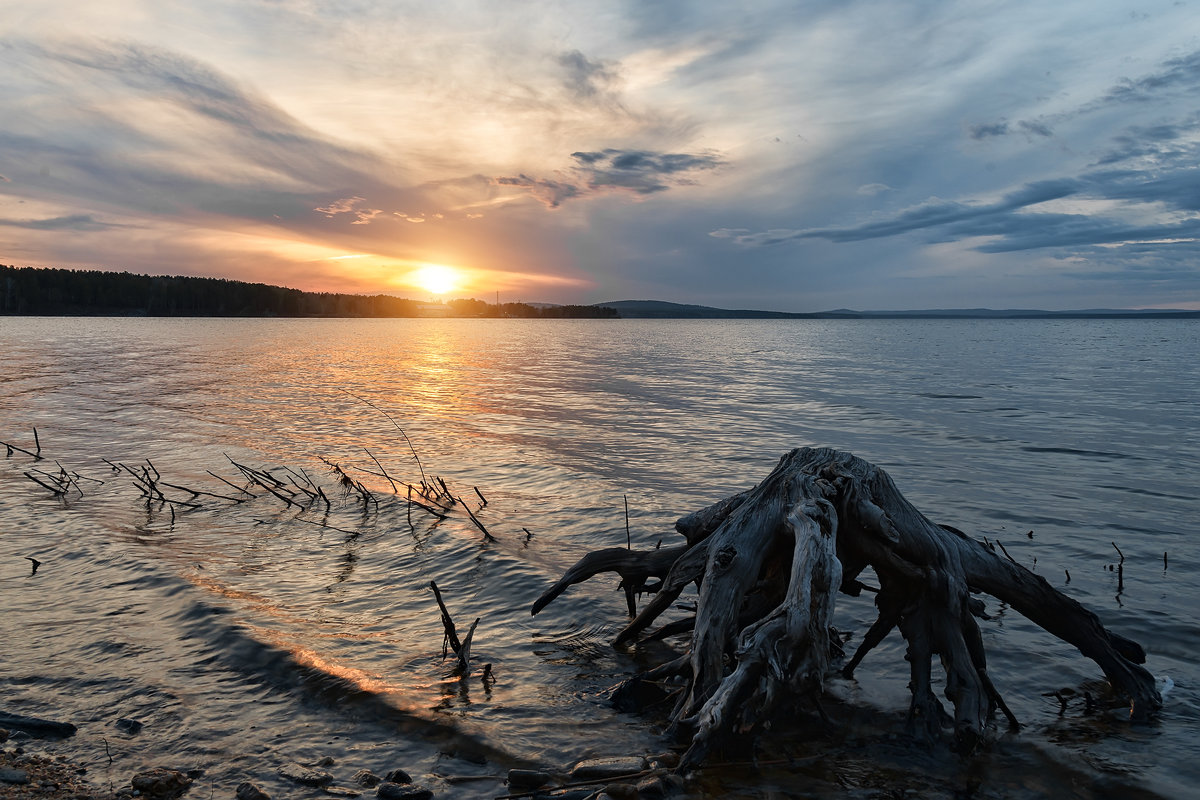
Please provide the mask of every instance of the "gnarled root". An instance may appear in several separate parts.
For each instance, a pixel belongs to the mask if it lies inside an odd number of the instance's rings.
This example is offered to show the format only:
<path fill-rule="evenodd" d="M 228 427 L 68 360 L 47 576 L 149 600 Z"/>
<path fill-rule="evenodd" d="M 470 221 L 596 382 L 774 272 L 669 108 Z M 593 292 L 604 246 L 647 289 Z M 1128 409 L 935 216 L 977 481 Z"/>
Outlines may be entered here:
<path fill-rule="evenodd" d="M 665 611 L 691 581 L 701 582 L 695 620 L 672 623 L 663 629 L 675 634 L 692 629 L 690 653 L 670 663 L 663 672 L 687 676 L 688 684 L 673 713 L 673 727 L 692 732 L 681 766 L 694 766 L 725 737 L 760 726 L 780 705 L 818 696 L 829 668 L 831 619 L 837 591 L 856 596 L 864 586 L 857 578 L 869 565 L 879 578 L 878 618 L 843 671 L 847 677 L 892 628 L 898 627 L 906 641 L 911 673 L 910 725 L 915 734 L 936 738 L 950 725 L 958 748 L 969 752 L 980 738 L 994 711 L 999 708 L 1014 727 L 1017 722 L 990 680 L 976 616 L 982 616 L 982 603 L 971 594 L 986 591 L 1098 663 L 1115 689 L 1129 697 L 1134 718 L 1151 717 L 1162 705 L 1138 644 L 1107 631 L 1090 611 L 1054 589 L 1043 579 L 952 527 L 935 525 L 906 501 L 884 471 L 848 453 L 805 448 L 789 452 L 760 485 L 682 518 L 676 525 L 688 544 L 652 551 L 601 550 L 586 556 L 533 605 L 535 614 L 568 587 L 603 571 L 618 571 L 628 592 L 632 620 L 617 637 L 616 644 L 634 641 Z M 933 691 L 932 657 L 940 657 L 946 677 L 944 694 L 954 708 L 950 716 Z M 635 617 L 631 589 L 657 592 Z"/>

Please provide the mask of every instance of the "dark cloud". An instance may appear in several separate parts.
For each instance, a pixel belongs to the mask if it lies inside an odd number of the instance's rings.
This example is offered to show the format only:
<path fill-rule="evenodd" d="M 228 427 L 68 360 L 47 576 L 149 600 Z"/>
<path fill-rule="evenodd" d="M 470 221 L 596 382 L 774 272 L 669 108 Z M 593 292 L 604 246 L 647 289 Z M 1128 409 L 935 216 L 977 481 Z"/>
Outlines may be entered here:
<path fill-rule="evenodd" d="M 795 230 L 776 230 L 759 233 L 743 233 L 723 228 L 728 233 L 720 237 L 733 239 L 741 244 L 753 246 L 771 245 L 793 240 L 819 238 L 837 242 L 849 242 L 886 237 L 972 220 L 987 219 L 1001 215 L 1007 215 L 1019 209 L 1072 195 L 1080 190 L 1081 184 L 1073 180 L 1048 180 L 1030 183 L 989 204 L 971 204 L 934 198 L 890 216 L 851 227 Z"/>
<path fill-rule="evenodd" d="M 605 149 L 601 151 L 579 151 L 571 154 L 577 165 L 569 171 L 568 180 L 554 180 L 536 179 L 525 175 L 496 178 L 496 184 L 525 187 L 548 207 L 555 208 L 565 200 L 605 191 L 629 191 L 643 196 L 667 190 L 672 186 L 693 184 L 693 175 L 719 167 L 725 162 L 714 153 L 687 154 L 683 153 L 661 153 L 644 150 Z"/>
<path fill-rule="evenodd" d="M 1045 137 L 1053 137 L 1053 130 L 1044 122 L 1027 120 L 1023 120 L 1018 123 L 1020 130 L 1027 134 Z"/>
<path fill-rule="evenodd" d="M 617 75 L 611 68 L 602 62 L 589 60 L 581 51 L 573 50 L 559 55 L 557 61 L 564 71 L 563 80 L 564 85 L 572 95 L 578 99 L 591 99 L 606 93 L 614 86 L 617 80 Z"/>
<path fill-rule="evenodd" d="M 100 221 L 90 214 L 75 214 L 51 218 L 16 220 L 0 218 L 0 226 L 14 227 L 34 230 L 53 231 L 73 231 L 92 232 L 127 227 L 122 225 Z"/>
<path fill-rule="evenodd" d="M 972 139 L 977 140 L 1007 136 L 1013 133 L 1021 133 L 1030 136 L 1053 137 L 1053 131 L 1045 121 L 1019 120 L 1014 127 L 1005 120 L 995 122 L 972 125 L 968 129 L 968 134 Z"/>
<path fill-rule="evenodd" d="M 1008 122 L 1003 120 L 998 122 L 973 125 L 968 129 L 968 133 L 971 138 L 977 140 L 982 140 L 987 138 L 1003 136 L 1009 134 L 1009 126 Z"/>
<path fill-rule="evenodd" d="M 1137 79 L 1124 79 L 1110 89 L 1101 100 L 1102 103 L 1119 103 L 1146 102 L 1154 99 L 1157 94 L 1169 90 L 1181 88 L 1187 91 L 1194 91 L 1200 87 L 1200 49 L 1190 54 L 1163 62 L 1162 69 Z"/>
<path fill-rule="evenodd" d="M 498 177 L 495 182 L 500 185 L 523 187 L 532 195 L 550 208 L 556 208 L 565 200 L 580 196 L 582 192 L 580 187 L 571 183 L 532 178 L 523 174 L 516 177 Z"/>

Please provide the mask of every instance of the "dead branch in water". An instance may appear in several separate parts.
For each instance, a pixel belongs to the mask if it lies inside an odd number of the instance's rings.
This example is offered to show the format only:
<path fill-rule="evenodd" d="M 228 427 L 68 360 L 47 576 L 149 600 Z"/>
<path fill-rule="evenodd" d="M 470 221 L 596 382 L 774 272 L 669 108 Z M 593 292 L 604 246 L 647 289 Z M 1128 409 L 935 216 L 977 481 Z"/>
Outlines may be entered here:
<path fill-rule="evenodd" d="M 911 731 L 922 738 L 939 737 L 948 726 L 960 751 L 973 750 L 997 709 L 1016 722 L 987 673 L 983 639 L 976 618 L 983 616 L 983 603 L 973 594 L 988 593 L 1095 661 L 1118 692 L 1129 698 L 1132 718 L 1148 719 L 1162 707 L 1141 646 L 1104 628 L 1094 614 L 1009 557 L 951 527 L 933 524 L 904 498 L 884 470 L 850 454 L 827 449 L 804 448 L 789 452 L 761 484 L 680 519 L 675 526 L 688 542 L 675 548 L 641 551 L 610 548 L 589 553 L 532 605 L 535 615 L 570 585 L 609 570 L 621 575 L 633 616 L 631 585 L 656 594 L 616 638 L 616 644 L 635 642 L 693 581 L 701 586 L 694 620 L 673 624 L 672 632 L 691 630 L 688 654 L 633 680 L 674 676 L 685 680 L 685 689 L 672 716 L 672 728 L 690 743 L 680 767 L 698 766 L 709 752 L 739 733 L 763 728 L 778 709 L 817 701 L 836 650 L 830 623 L 837 593 L 858 596 L 865 586 L 857 579 L 868 566 L 879 576 L 878 617 L 844 671 L 847 676 L 894 627 L 906 639 L 911 698 L 908 717 Z M 954 714 L 949 715 L 933 691 L 932 658 L 940 657 Z"/>
<path fill-rule="evenodd" d="M 477 626 L 481 618 L 476 618 L 470 627 L 466 636 L 460 640 L 452 618 L 444 602 L 440 591 L 435 582 L 431 580 L 430 587 L 433 591 L 441 613 L 441 619 L 444 627 L 443 658 L 447 655 L 447 644 L 457 657 L 457 671 L 464 677 L 469 674 L 470 649 Z"/>

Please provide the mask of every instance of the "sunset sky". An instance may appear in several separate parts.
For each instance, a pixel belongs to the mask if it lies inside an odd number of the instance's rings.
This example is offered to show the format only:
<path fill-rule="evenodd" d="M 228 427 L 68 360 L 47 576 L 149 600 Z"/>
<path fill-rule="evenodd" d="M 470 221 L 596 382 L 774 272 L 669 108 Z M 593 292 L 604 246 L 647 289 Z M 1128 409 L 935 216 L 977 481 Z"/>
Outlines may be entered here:
<path fill-rule="evenodd" d="M 634 298 L 799 312 L 831 309 L 1200 307 L 1200 6 L 1189 2 L 853 2 L 401 2 L 397 0 L 106 0 L 102 3 L 0 0 L 0 263 L 223 277 L 325 291 L 429 295 L 431 273 L 447 297 L 583 303 Z"/>

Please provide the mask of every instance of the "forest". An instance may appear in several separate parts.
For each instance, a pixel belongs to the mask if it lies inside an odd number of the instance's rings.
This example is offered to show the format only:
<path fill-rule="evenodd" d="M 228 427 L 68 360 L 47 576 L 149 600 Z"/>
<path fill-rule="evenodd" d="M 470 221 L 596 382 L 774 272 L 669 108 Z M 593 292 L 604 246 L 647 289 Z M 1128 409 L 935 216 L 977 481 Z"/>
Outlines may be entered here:
<path fill-rule="evenodd" d="M 610 307 L 565 305 L 540 307 L 524 303 L 491 304 L 475 299 L 459 299 L 433 304 L 383 294 L 367 295 L 305 291 L 271 285 L 205 277 L 153 276 L 120 272 L 6 266 L 0 264 L 0 315 L 78 316 L 227 317 L 346 317 L 369 318 L 438 316 L 453 317 L 586 318 L 616 318 L 621 315 Z"/>

